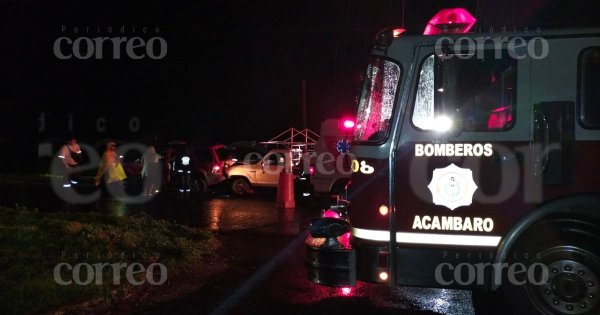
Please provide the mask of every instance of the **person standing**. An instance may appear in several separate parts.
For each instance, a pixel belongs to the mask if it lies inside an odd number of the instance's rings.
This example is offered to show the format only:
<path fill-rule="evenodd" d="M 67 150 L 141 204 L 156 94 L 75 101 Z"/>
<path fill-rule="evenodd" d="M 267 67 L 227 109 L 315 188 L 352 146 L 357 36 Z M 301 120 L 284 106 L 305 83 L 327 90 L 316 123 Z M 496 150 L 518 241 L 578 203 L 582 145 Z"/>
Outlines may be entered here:
<path fill-rule="evenodd" d="M 116 143 L 112 141 L 108 141 L 106 145 L 106 150 L 103 155 L 96 175 L 95 182 L 96 186 L 100 185 L 103 177 L 106 177 L 106 182 L 111 190 L 111 186 L 119 186 L 116 191 L 124 191 L 123 182 L 127 177 L 118 155 L 116 152 Z"/>
<path fill-rule="evenodd" d="M 155 146 L 149 146 L 146 153 L 142 157 L 142 162 L 143 166 L 141 174 L 144 180 L 144 196 L 150 196 L 160 187 L 161 181 L 161 174 L 162 170 L 160 160 L 162 156 L 156 152 Z"/>
<path fill-rule="evenodd" d="M 191 151 L 188 146 L 188 148 L 181 148 L 177 153 L 173 162 L 173 170 L 178 178 L 179 182 L 179 191 L 182 196 L 189 196 L 191 189 L 190 185 L 191 177 L 191 172 L 193 165 Z"/>
<path fill-rule="evenodd" d="M 78 184 L 79 177 L 78 168 L 79 163 L 81 162 L 82 152 L 79 146 L 75 137 L 70 137 L 66 144 L 62 146 L 58 156 L 61 160 L 64 166 L 64 172 L 63 176 L 65 181 L 62 187 L 68 188 L 72 185 Z"/>

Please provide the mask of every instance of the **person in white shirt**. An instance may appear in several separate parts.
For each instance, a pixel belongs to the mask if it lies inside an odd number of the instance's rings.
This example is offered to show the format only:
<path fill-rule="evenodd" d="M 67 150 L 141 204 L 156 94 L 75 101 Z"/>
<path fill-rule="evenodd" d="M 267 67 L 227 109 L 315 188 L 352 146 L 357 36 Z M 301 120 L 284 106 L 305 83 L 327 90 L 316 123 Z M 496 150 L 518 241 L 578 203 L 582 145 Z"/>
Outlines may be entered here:
<path fill-rule="evenodd" d="M 156 152 L 155 146 L 149 146 L 146 153 L 142 157 L 143 168 L 141 174 L 144 180 L 144 196 L 150 196 L 154 193 L 159 190 L 161 182 L 161 174 L 162 170 L 160 161 L 162 158 L 162 156 Z"/>

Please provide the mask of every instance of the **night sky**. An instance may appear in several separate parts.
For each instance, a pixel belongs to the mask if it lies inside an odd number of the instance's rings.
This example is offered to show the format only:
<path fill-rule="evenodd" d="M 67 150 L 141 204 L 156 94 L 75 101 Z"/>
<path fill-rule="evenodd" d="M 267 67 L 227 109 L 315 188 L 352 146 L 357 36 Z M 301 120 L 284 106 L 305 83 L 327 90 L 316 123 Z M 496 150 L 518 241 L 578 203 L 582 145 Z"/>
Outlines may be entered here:
<path fill-rule="evenodd" d="M 200 1 L 196 4 L 148 1 L 132 4 L 102 2 L 93 6 L 70 2 L 32 1 L 0 1 L 0 62 L 2 118 L 0 128 L 0 143 L 4 144 L 1 172 L 26 169 L 36 161 L 38 144 L 47 141 L 58 143 L 70 134 L 77 136 L 81 142 L 97 145 L 109 138 L 150 143 L 182 139 L 227 143 L 240 140 L 265 140 L 290 127 L 302 128 L 302 81 L 306 81 L 307 127 L 317 131 L 323 119 L 353 114 L 360 81 L 375 33 L 386 26 L 404 24 L 412 33 L 420 33 L 431 16 L 443 7 L 462 6 L 478 17 L 476 28 L 543 28 L 599 26 L 600 1 L 578 1 L 576 5 L 566 1 L 422 1 L 404 0 L 348 0 L 320 1 Z M 54 41 L 64 36 L 74 40 L 80 37 L 140 37 L 146 41 L 153 37 L 161 37 L 168 44 L 165 58 L 153 60 L 147 57 L 137 60 L 127 57 L 124 46 L 119 60 L 112 58 L 112 45 L 105 43 L 102 59 L 58 59 L 53 50 Z M 99 131 L 96 125 L 100 118 L 106 119 L 105 130 Z M 129 124 L 139 122 L 139 130 L 132 131 Z M 45 115 L 43 129 L 39 120 L 41 112 Z M 145 34 L 141 33 L 144 26 L 150 31 Z"/>

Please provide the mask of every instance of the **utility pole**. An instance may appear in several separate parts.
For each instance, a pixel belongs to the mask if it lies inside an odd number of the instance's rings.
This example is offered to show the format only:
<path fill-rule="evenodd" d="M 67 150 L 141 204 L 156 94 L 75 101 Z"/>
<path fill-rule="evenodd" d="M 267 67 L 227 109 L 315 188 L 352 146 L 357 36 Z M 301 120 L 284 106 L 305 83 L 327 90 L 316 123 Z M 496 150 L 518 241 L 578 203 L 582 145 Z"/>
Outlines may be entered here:
<path fill-rule="evenodd" d="M 306 98 L 306 80 L 303 79 L 302 82 L 302 123 L 303 129 L 307 129 L 307 121 Z"/>

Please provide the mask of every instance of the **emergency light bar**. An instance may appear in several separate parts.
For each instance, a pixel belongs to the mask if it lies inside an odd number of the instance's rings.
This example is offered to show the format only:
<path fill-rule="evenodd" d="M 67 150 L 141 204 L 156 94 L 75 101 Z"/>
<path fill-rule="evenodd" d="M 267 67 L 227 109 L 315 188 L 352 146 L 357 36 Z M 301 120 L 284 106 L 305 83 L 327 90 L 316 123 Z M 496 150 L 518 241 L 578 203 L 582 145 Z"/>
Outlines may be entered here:
<path fill-rule="evenodd" d="M 423 35 L 434 35 L 446 33 L 467 33 L 472 27 L 475 24 L 476 20 L 468 11 L 462 8 L 451 8 L 440 10 L 428 23 L 424 31 Z"/>
<path fill-rule="evenodd" d="M 440 10 L 427 24 L 424 31 L 423 35 L 434 35 L 448 33 L 468 33 L 469 31 L 477 21 L 468 11 L 462 8 L 449 8 Z M 385 28 L 376 35 L 374 45 L 380 48 L 386 48 L 390 46 L 394 38 L 398 38 L 402 34 L 408 31 L 404 28 Z"/>

